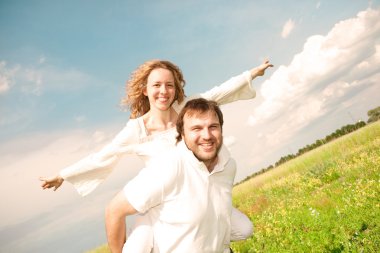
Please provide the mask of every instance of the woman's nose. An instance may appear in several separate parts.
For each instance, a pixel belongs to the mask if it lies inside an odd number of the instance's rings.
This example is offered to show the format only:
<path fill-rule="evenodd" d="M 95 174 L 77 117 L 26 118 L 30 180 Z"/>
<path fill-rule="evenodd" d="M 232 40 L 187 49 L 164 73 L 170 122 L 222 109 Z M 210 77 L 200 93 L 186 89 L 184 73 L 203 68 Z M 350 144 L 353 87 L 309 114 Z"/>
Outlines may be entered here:
<path fill-rule="evenodd" d="M 166 93 L 167 92 L 167 88 L 166 85 L 161 85 L 160 90 L 161 93 Z"/>

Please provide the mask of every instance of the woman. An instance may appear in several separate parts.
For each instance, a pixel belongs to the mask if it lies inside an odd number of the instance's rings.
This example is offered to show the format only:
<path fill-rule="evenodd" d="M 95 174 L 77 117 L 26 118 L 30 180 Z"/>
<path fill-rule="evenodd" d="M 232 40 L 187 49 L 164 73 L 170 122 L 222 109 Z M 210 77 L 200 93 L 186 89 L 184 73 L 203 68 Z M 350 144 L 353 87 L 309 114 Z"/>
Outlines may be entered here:
<path fill-rule="evenodd" d="M 121 132 L 106 146 L 102 150 L 83 159 L 71 166 L 63 170 L 56 176 L 52 178 L 41 178 L 43 189 L 51 188 L 58 189 L 65 180 L 72 183 L 82 197 L 92 192 L 111 172 L 114 166 L 123 154 L 136 154 L 148 163 L 150 157 L 156 155 L 158 150 L 154 145 L 149 145 L 154 141 L 163 141 L 171 145 L 175 145 L 175 137 L 176 133 L 175 126 L 178 114 L 185 102 L 184 86 L 185 82 L 181 70 L 175 65 L 169 61 L 154 60 L 143 63 L 133 74 L 127 84 L 127 96 L 122 102 L 130 107 L 131 118 Z M 262 65 L 245 72 L 198 96 L 215 101 L 220 105 L 243 99 L 250 99 L 255 97 L 255 91 L 250 84 L 253 79 L 264 74 L 266 69 L 273 66 L 266 60 Z M 238 210 L 234 209 L 231 220 L 232 226 L 232 239 L 238 240 L 247 238 L 252 233 L 252 225 L 248 218 Z M 148 245 L 143 237 L 145 232 L 139 233 L 137 229 L 134 238 L 141 238 L 141 242 L 137 239 L 127 240 L 137 244 L 136 248 L 142 245 Z M 134 252 L 149 252 L 149 248 Z M 143 218 L 142 223 L 147 222 Z"/>

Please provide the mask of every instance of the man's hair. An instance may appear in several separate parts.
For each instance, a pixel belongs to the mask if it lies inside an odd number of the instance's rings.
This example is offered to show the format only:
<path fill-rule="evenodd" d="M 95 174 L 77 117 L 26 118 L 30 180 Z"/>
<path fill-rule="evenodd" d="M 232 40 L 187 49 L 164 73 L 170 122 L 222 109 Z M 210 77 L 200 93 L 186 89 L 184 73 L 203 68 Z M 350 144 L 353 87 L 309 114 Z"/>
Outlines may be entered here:
<path fill-rule="evenodd" d="M 188 101 L 183 108 L 179 114 L 178 117 L 176 125 L 177 133 L 177 138 L 176 136 L 177 143 L 182 140 L 182 135 L 184 131 L 184 118 L 185 114 L 191 116 L 197 113 L 198 114 L 202 114 L 208 112 L 215 112 L 218 117 L 219 122 L 221 127 L 223 126 L 223 115 L 218 105 L 215 101 L 207 100 L 203 98 L 196 98 L 198 99 L 193 99 Z"/>

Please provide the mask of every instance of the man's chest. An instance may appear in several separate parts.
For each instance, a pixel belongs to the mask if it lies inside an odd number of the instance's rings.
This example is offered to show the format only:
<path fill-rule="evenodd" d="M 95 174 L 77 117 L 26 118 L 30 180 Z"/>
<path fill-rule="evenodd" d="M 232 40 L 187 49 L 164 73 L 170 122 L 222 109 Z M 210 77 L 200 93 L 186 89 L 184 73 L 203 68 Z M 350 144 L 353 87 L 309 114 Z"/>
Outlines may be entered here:
<path fill-rule="evenodd" d="M 219 173 L 211 175 L 202 172 L 200 173 L 190 173 L 178 178 L 177 184 L 177 188 L 172 192 L 166 196 L 162 205 L 156 209 L 161 221 L 165 223 L 173 223 L 199 224 L 212 222 L 213 219 L 218 219 L 222 217 L 229 218 L 232 201 L 231 199 L 232 181 L 229 177 Z"/>

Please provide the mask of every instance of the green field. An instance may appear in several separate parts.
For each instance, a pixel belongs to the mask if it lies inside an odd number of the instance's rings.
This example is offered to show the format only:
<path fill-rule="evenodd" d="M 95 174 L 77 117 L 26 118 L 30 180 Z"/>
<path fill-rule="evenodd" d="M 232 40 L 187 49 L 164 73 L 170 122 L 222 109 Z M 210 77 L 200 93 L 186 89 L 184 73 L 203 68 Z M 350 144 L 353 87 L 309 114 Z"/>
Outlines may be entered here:
<path fill-rule="evenodd" d="M 84 252 L 87 253 L 111 253 L 111 252 L 107 244 L 105 244 L 95 249 L 88 251 Z"/>
<path fill-rule="evenodd" d="M 378 121 L 343 137 L 300 156 L 234 187 L 233 192 L 234 205 L 249 216 L 255 227 L 254 235 L 246 241 L 233 243 L 232 247 L 235 253 L 258 252 L 380 252 L 380 122 Z M 103 248 L 93 252 L 101 253 L 109 252 L 105 245 Z"/>
<path fill-rule="evenodd" d="M 248 215 L 253 222 L 255 227 L 254 235 L 246 241 L 233 243 L 232 247 L 235 253 L 252 252 L 380 252 L 380 122 L 377 122 L 320 147 L 235 187 L 233 191 L 233 200 L 236 207 Z"/>

